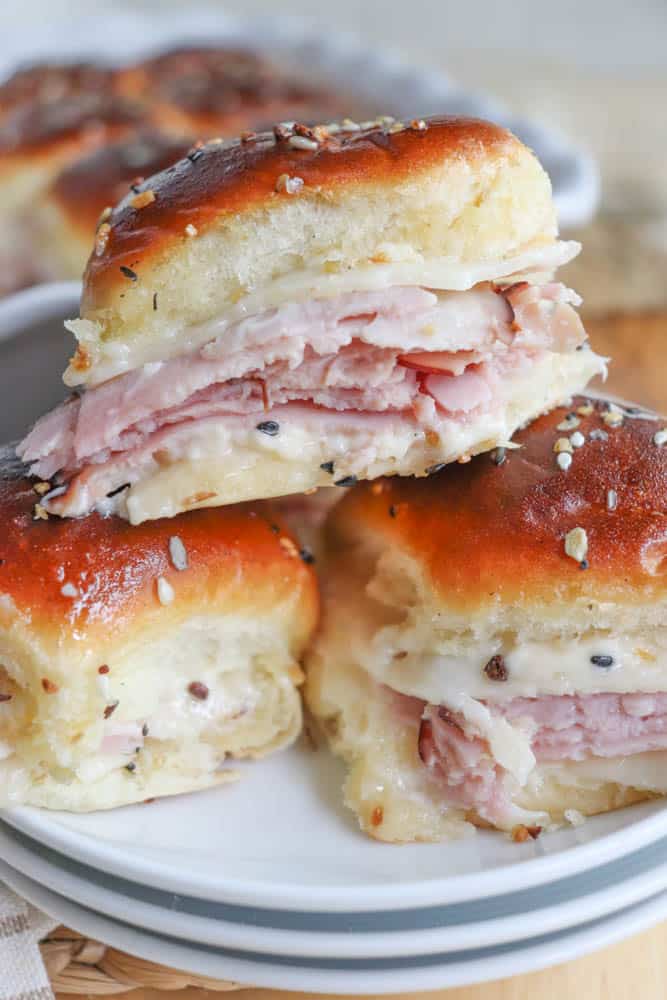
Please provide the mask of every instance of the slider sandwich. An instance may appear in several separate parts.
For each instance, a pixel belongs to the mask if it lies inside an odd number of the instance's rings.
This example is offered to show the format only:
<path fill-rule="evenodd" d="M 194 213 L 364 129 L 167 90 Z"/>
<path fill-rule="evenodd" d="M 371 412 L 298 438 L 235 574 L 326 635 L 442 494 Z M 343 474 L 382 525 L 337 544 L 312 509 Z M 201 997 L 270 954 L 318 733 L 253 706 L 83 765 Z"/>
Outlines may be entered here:
<path fill-rule="evenodd" d="M 47 515 L 48 484 L 27 481 L 19 468 L 4 461 L 0 477 L 0 802 L 78 811 L 109 808 L 151 798 L 215 786 L 236 777 L 233 759 L 261 757 L 293 742 L 301 728 L 299 660 L 316 624 L 319 599 L 310 557 L 263 505 L 190 512 L 175 521 L 155 521 L 135 528 L 122 519 L 94 514 L 83 520 L 64 520 Z"/>
<path fill-rule="evenodd" d="M 81 516 L 93 510 L 116 513 L 136 524 L 197 507 L 291 494 L 391 474 L 423 476 L 437 466 L 506 444 L 517 427 L 553 406 L 605 369 L 603 361 L 588 348 L 574 293 L 552 279 L 553 270 L 576 255 L 578 244 L 559 242 L 548 178 L 531 152 L 507 131 L 485 122 L 447 117 L 402 124 L 386 118 L 310 127 L 288 122 L 268 133 L 200 146 L 176 165 L 138 185 L 100 226 L 86 272 L 80 318 L 69 325 L 79 343 L 64 379 L 76 392 L 65 404 L 40 420 L 18 449 L 34 475 L 62 487 L 43 504 L 52 515 Z"/>
<path fill-rule="evenodd" d="M 332 555 L 325 579 L 324 627 L 308 663 L 306 700 L 334 748 L 349 764 L 344 798 L 368 834 L 387 841 L 436 840 L 463 833 L 469 823 L 500 828 L 522 841 L 563 820 L 571 822 L 667 792 L 667 429 L 656 415 L 579 396 L 516 434 L 516 450 L 496 450 L 422 480 L 393 478 L 351 489 L 329 518 L 328 532 Z"/>

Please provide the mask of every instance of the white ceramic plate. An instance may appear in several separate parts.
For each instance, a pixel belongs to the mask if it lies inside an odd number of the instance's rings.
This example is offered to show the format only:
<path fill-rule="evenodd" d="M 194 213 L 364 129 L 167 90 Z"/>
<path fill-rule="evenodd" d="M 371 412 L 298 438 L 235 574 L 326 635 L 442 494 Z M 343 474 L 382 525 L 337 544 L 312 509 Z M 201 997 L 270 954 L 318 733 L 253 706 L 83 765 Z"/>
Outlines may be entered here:
<path fill-rule="evenodd" d="M 232 786 L 115 810 L 81 815 L 52 812 L 23 807 L 2 812 L 0 817 L 33 838 L 74 859 L 111 874 L 171 892 L 219 902 L 287 910 L 331 912 L 359 912 L 417 908 L 494 896 L 547 883 L 621 857 L 667 834 L 667 810 L 662 803 L 654 802 L 597 817 L 580 827 L 564 829 L 521 845 L 496 832 L 481 831 L 468 838 L 445 844 L 384 845 L 360 834 L 355 818 L 341 803 L 342 766 L 325 751 L 315 752 L 296 747 L 266 760 L 241 764 L 242 780 Z"/>
<path fill-rule="evenodd" d="M 263 987 L 316 993 L 379 994 L 438 989 L 475 983 L 516 975 L 568 961 L 642 931 L 667 917 L 667 893 L 661 893 L 611 916 L 575 928 L 514 943 L 451 953 L 408 958 L 349 960 L 305 958 L 247 953 L 186 943 L 177 939 L 150 933 L 100 915 L 46 889 L 0 861 L 0 878 L 24 898 L 53 917 L 80 932 L 122 950 L 157 963 L 210 977 Z"/>
<path fill-rule="evenodd" d="M 0 822 L 0 856 L 11 866 L 57 893 L 95 911 L 143 929 L 189 941 L 245 951 L 307 957 L 366 958 L 422 955 L 472 949 L 482 941 L 487 946 L 523 939 L 575 926 L 612 913 L 667 889 L 667 838 L 604 866 L 543 886 L 477 901 L 423 909 L 364 914 L 289 913 L 217 904 L 151 889 L 85 866 L 48 849 Z"/>
<path fill-rule="evenodd" d="M 186 10 L 162 9 L 158 18 L 150 11 L 107 9 L 102 13 L 93 5 L 89 14 L 41 24 L 16 18 L 16 26 L 3 34 L 0 62 L 0 77 L 11 72 L 17 65 L 38 57 L 56 59 L 97 56 L 111 58 L 123 62 L 166 46 L 194 43 L 212 44 L 226 42 L 265 51 L 274 59 L 283 59 L 363 100 L 383 112 L 411 118 L 433 114 L 461 114 L 492 119 L 508 127 L 533 148 L 551 176 L 561 226 L 576 226 L 590 220 L 600 195 L 597 170 L 589 155 L 552 130 L 511 115 L 504 107 L 490 97 L 463 90 L 439 70 L 408 64 L 398 55 L 352 35 L 332 32 L 305 20 L 287 16 L 238 19 L 216 6 L 215 11 L 188 4 Z"/>

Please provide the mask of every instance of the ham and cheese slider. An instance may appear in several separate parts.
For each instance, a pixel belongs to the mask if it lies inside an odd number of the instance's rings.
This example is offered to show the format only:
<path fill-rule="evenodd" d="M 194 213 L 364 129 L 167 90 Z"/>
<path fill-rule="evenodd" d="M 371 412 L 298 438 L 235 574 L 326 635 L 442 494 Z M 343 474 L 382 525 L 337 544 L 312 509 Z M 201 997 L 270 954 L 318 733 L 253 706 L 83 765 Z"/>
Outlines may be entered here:
<path fill-rule="evenodd" d="M 214 786 L 238 776 L 233 759 L 262 757 L 294 741 L 301 728 L 299 660 L 317 622 L 318 594 L 310 557 L 263 505 L 190 512 L 175 521 L 157 521 L 133 528 L 124 519 L 94 515 L 77 521 L 49 517 L 44 508 L 44 484 L 32 484 L 4 460 L 0 476 L 0 805 L 24 804 L 83 812 Z"/>
<path fill-rule="evenodd" d="M 189 509 L 288 494 L 392 474 L 424 476 L 436 466 L 506 443 L 520 425 L 586 385 L 605 365 L 587 346 L 574 295 L 550 275 L 577 252 L 578 244 L 558 242 L 549 179 L 531 152 L 503 128 L 473 119 L 439 118 L 405 124 L 383 118 L 311 128 L 288 122 L 269 133 L 203 146 L 134 190 L 101 226 L 85 277 L 80 319 L 69 324 L 79 343 L 64 379 L 78 394 L 39 422 L 18 450 L 36 475 L 65 486 L 45 506 L 52 513 L 79 517 L 94 509 L 116 511 L 136 523 Z"/>
<path fill-rule="evenodd" d="M 333 558 L 328 568 L 323 631 L 308 662 L 307 701 L 337 752 L 350 764 L 344 797 L 368 834 L 389 841 L 436 840 L 464 832 L 469 822 L 501 828 L 521 841 L 562 820 L 578 823 L 583 815 L 600 813 L 667 791 L 667 574 L 667 430 L 654 415 L 578 397 L 516 434 L 516 450 L 497 450 L 423 480 L 385 479 L 350 490 L 330 516 L 328 530 Z"/>

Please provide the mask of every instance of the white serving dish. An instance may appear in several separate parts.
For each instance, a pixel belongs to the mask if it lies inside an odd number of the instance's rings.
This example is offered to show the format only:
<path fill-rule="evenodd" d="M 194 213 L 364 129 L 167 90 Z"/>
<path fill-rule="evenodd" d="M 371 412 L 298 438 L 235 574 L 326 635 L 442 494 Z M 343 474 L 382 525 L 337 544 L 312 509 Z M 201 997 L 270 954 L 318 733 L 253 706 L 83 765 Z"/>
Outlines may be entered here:
<path fill-rule="evenodd" d="M 568 961 L 633 935 L 667 917 L 667 893 L 661 893 L 612 915 L 569 930 L 539 936 L 526 941 L 450 953 L 409 958 L 347 960 L 252 954 L 191 943 L 141 930 L 83 907 L 41 886 L 0 861 L 0 878 L 27 900 L 56 919 L 86 935 L 153 962 L 218 979 L 226 979 L 248 985 L 313 993 L 364 994 L 381 994 L 419 991 L 466 985 L 512 976 Z"/>
<path fill-rule="evenodd" d="M 667 810 L 662 802 L 653 802 L 593 818 L 581 826 L 564 829 L 521 845 L 496 832 L 479 831 L 471 837 L 443 844 L 412 844 L 399 847 L 374 842 L 360 833 L 355 819 L 341 802 L 342 766 L 324 750 L 315 752 L 295 747 L 260 762 L 241 763 L 242 780 L 224 788 L 103 812 L 75 815 L 23 807 L 2 811 L 0 818 L 38 841 L 71 858 L 105 872 L 166 891 L 224 903 L 291 911 L 356 912 L 410 909 L 486 898 L 547 883 L 623 857 L 667 834 Z"/>
<path fill-rule="evenodd" d="M 624 908 L 667 889 L 667 838 L 613 862 L 549 884 L 486 899 L 421 909 L 352 914 L 348 913 L 302 913 L 229 906 L 155 890 L 82 865 L 41 845 L 0 822 L 0 855 L 8 864 L 55 892 L 83 906 L 142 929 L 197 943 L 254 952 L 307 957 L 366 958 L 424 955 L 449 952 L 506 943 L 579 925 Z"/>

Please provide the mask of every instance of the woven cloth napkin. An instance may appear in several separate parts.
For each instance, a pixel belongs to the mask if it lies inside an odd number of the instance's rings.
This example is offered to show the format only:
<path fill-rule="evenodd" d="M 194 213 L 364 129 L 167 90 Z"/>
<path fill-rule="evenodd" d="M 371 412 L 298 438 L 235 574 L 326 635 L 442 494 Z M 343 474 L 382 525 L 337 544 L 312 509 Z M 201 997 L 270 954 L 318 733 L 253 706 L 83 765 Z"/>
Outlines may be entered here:
<path fill-rule="evenodd" d="M 39 943 L 58 923 L 33 907 L 0 883 L 0 1000 L 55 1000 L 40 954 Z"/>

